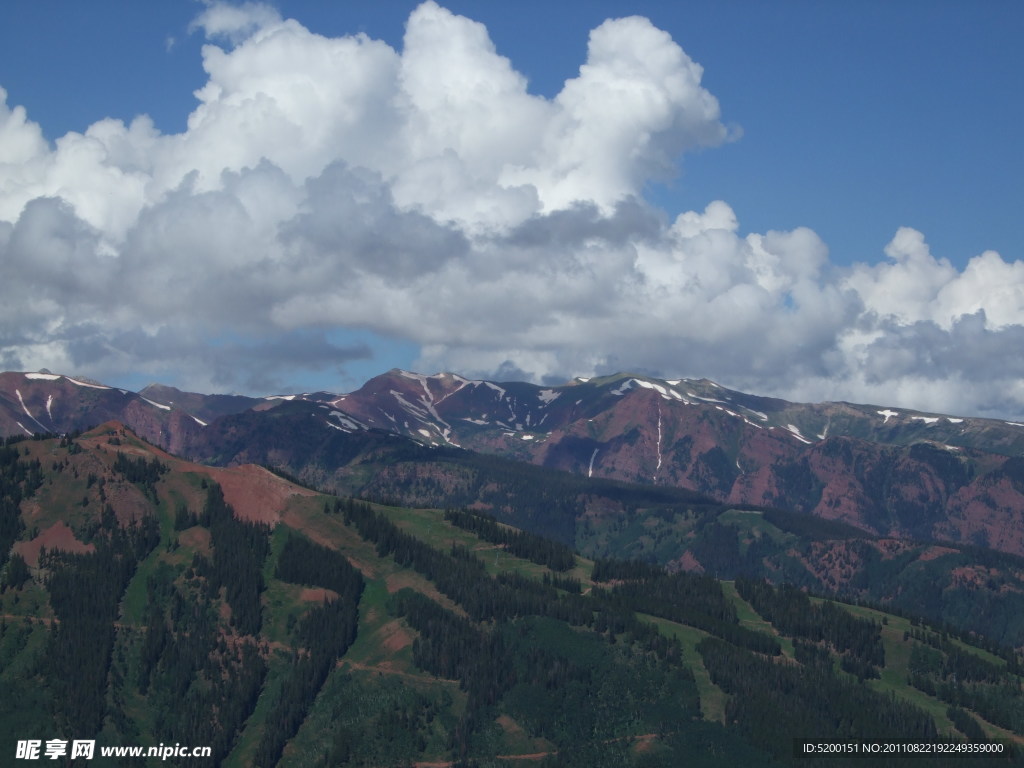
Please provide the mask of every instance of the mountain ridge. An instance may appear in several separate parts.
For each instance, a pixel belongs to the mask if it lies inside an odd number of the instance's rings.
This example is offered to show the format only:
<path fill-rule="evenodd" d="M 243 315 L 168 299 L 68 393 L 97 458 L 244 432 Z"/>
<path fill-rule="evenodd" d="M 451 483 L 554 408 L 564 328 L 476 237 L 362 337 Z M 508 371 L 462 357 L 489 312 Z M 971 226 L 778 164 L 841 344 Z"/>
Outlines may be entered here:
<path fill-rule="evenodd" d="M 598 377 L 577 377 L 559 385 L 544 385 L 512 380 L 469 379 L 453 372 L 425 374 L 394 368 L 369 379 L 357 389 L 349 392 L 327 392 L 273 394 L 254 396 L 235 394 L 208 394 L 186 391 L 156 382 L 148 385 L 137 392 L 104 384 L 87 377 L 52 373 L 47 370 L 36 372 L 0 371 L 0 377 L 21 376 L 30 381 L 68 382 L 78 386 L 142 397 L 155 407 L 170 405 L 196 416 L 216 416 L 249 408 L 266 401 L 304 399 L 338 405 L 367 391 L 379 390 L 383 382 L 393 383 L 396 376 L 427 384 L 449 384 L 441 399 L 445 399 L 466 386 L 498 389 L 513 388 L 520 392 L 557 393 L 584 386 L 603 388 L 615 383 L 622 383 L 614 394 L 621 395 L 631 387 L 654 389 L 665 400 L 676 400 L 688 405 L 705 404 L 732 405 L 762 420 L 767 427 L 784 427 L 785 412 L 794 408 L 820 410 L 832 408 L 848 408 L 861 414 L 880 417 L 884 426 L 891 420 L 905 433 L 908 420 L 922 422 L 921 426 L 934 426 L 938 421 L 943 428 L 935 432 L 944 435 L 968 431 L 970 423 L 1010 426 L 1021 429 L 1020 443 L 1007 437 L 1008 453 L 1016 454 L 1024 443 L 1024 423 L 999 418 L 955 415 L 895 406 L 853 402 L 840 400 L 805 403 L 729 389 L 709 379 L 665 379 L 638 373 L 624 372 Z M 33 415 L 23 412 L 26 421 L 42 426 Z M 803 430 L 819 440 L 827 437 L 829 432 L 816 433 Z M 889 438 L 913 439 L 919 432 Z M 710 397 L 715 391 L 721 392 L 725 399 Z M 455 382 L 459 385 L 451 390 L 450 382 Z"/>
<path fill-rule="evenodd" d="M 348 394 L 308 393 L 259 397 L 196 394 L 154 384 L 136 394 L 52 373 L 0 373 L 0 434 L 27 434 L 35 430 L 65 432 L 117 417 L 155 444 L 199 461 L 228 464 L 257 460 L 319 482 L 342 471 L 383 432 L 429 447 L 454 447 L 590 477 L 689 489 L 726 503 L 772 506 L 845 522 L 878 535 L 967 542 L 1024 555 L 1024 529 L 1019 523 L 1024 504 L 1024 428 L 1014 422 L 937 414 L 873 405 L 841 403 L 801 404 L 734 391 L 706 379 L 662 379 L 626 373 L 550 386 L 469 379 L 452 373 L 425 375 L 393 368 Z"/>

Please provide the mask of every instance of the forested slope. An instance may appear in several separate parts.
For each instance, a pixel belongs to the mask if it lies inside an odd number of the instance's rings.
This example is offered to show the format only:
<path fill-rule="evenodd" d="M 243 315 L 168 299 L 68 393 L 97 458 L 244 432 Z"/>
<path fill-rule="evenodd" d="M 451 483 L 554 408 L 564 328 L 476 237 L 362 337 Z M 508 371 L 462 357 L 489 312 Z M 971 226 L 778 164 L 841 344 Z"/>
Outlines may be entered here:
<path fill-rule="evenodd" d="M 826 601 L 750 579 L 727 581 L 614 558 L 584 559 L 564 545 L 510 528 L 472 510 L 399 508 L 315 494 L 280 479 L 273 492 L 247 498 L 216 481 L 218 470 L 188 464 L 155 450 L 116 425 L 77 436 L 12 442 L 2 450 L 4 527 L 14 545 L 6 555 L 0 599 L 0 754 L 13 756 L 17 739 L 97 739 L 98 745 L 177 743 L 212 747 L 211 766 L 299 766 L 512 765 L 515 757 L 532 756 L 534 764 L 571 766 L 816 765 L 815 760 L 793 758 L 793 738 L 989 742 L 1004 750 L 1022 741 L 1024 702 L 1018 655 L 993 645 L 988 652 L 909 617 Z"/>

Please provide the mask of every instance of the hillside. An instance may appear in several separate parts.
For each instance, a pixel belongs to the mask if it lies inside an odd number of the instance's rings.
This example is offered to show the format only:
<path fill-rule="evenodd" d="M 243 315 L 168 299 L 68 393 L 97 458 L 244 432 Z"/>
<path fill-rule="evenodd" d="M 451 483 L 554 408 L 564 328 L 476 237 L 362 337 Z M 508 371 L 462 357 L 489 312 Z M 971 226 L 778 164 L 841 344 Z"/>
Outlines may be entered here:
<path fill-rule="evenodd" d="M 213 458 L 218 463 L 256 463 L 278 467 L 312 485 L 339 493 L 412 506 L 463 506 L 486 511 L 502 521 L 563 542 L 590 557 L 610 556 L 656 562 L 670 567 L 731 577 L 738 575 L 761 577 L 860 600 L 886 602 L 962 629 L 976 630 L 1002 643 L 1024 646 L 1024 558 L 968 544 L 878 534 L 841 522 L 781 509 L 728 504 L 681 488 L 630 483 L 555 470 L 447 446 L 424 446 L 380 430 L 343 431 L 326 426 L 320 405 L 291 400 L 267 412 L 243 412 L 212 423 L 202 438 L 227 451 Z"/>
<path fill-rule="evenodd" d="M 213 468 L 183 462 L 142 441 L 120 424 L 110 423 L 77 437 L 15 441 L 2 451 L 4 557 L 0 633 L 0 750 L 13 750 L 17 738 L 97 738 L 98 745 L 175 743 L 211 746 L 211 760 L 180 759 L 179 764 L 291 766 L 514 765 L 524 761 L 549 765 L 817 765 L 814 760 L 792 758 L 793 739 L 851 737 L 878 740 L 996 740 L 1007 750 L 1024 738 L 1024 702 L 1019 656 L 994 646 L 989 651 L 919 621 L 876 609 L 839 604 L 742 578 L 726 581 L 613 558 L 585 559 L 559 544 L 509 528 L 480 513 L 384 506 L 317 494 L 257 467 Z"/>
<path fill-rule="evenodd" d="M 383 429 L 433 445 L 452 445 L 594 477 L 690 489 L 727 503 L 769 505 L 848 523 L 878 535 L 959 541 L 1024 555 L 1024 530 L 1016 522 L 1024 505 L 1024 477 L 1018 457 L 1024 452 L 1024 426 L 1013 423 L 845 403 L 799 404 L 729 390 L 707 380 L 661 380 L 626 373 L 557 387 L 467 380 L 452 374 L 429 376 L 393 370 L 367 382 L 361 389 L 329 402 L 344 426 Z"/>

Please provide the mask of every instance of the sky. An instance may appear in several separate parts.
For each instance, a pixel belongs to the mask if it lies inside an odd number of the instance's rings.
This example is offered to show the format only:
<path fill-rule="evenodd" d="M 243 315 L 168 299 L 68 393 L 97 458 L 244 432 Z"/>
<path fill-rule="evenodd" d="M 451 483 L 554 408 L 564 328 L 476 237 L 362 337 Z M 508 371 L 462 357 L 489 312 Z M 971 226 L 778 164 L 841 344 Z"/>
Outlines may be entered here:
<path fill-rule="evenodd" d="M 1010 0 L 822 3 L 804 0 L 517 2 L 166 2 L 17 0 L 4 6 L 0 53 L 0 369 L 62 371 L 137 390 L 151 380 L 203 392 L 348 391 L 389 367 L 551 383 L 623 370 L 665 377 L 707 377 L 737 389 L 805 401 L 842 400 L 1024 420 L 1024 256 L 1019 227 L 1023 198 L 1024 6 Z"/>

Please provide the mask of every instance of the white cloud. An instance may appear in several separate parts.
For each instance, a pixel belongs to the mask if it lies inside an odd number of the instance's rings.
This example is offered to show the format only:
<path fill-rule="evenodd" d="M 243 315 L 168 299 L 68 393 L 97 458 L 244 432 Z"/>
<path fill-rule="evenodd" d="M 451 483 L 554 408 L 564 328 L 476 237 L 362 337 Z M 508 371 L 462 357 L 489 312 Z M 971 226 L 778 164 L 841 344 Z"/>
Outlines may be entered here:
<path fill-rule="evenodd" d="M 207 1 L 207 8 L 190 24 L 190 31 L 202 29 L 208 38 L 223 38 L 233 43 L 238 43 L 258 32 L 281 22 L 280 14 L 271 6 L 261 2 L 247 2 L 237 5 L 219 1 L 211 2 Z"/>
<path fill-rule="evenodd" d="M 328 39 L 260 4 L 209 4 L 192 25 L 213 41 L 202 49 L 207 81 L 182 134 L 161 134 L 144 115 L 128 123 L 106 119 L 48 145 L 38 127 L 0 91 L 0 356 L 7 367 L 66 369 L 108 379 L 126 371 L 181 372 L 179 383 L 223 389 L 265 386 L 299 378 L 289 370 L 329 370 L 368 351 L 330 343 L 324 335 L 337 328 L 365 329 L 421 345 L 421 368 L 484 375 L 517 372 L 538 380 L 632 369 L 675 375 L 708 376 L 749 390 L 805 399 L 838 398 L 953 411 L 1024 415 L 1023 371 L 1004 354 L 1024 341 L 1024 265 L 986 251 L 960 271 L 931 253 L 921 233 L 902 227 L 885 250 L 888 261 L 840 270 L 830 263 L 826 244 L 809 228 L 743 234 L 736 213 L 722 200 L 672 218 L 641 199 L 646 182 L 675 174 L 682 153 L 730 140 L 715 98 L 701 85 L 702 69 L 665 33 L 639 17 L 606 21 L 591 33 L 586 61 L 553 99 L 536 96 L 481 25 L 427 1 L 409 17 L 402 51 L 362 35 Z"/>

